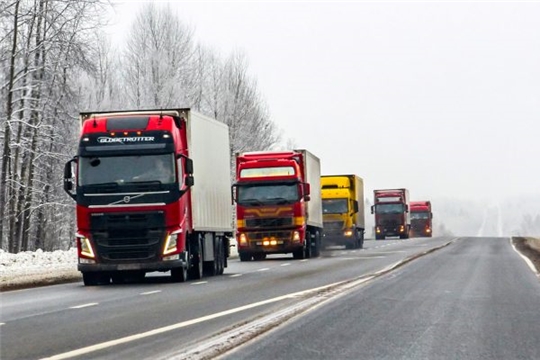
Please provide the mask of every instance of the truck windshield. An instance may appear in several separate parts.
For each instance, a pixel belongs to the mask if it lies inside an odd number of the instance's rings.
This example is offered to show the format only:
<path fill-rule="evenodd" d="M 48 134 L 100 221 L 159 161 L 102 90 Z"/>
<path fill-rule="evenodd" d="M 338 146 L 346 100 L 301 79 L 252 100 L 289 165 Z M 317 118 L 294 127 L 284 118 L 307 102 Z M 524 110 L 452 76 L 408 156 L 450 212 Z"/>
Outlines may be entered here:
<path fill-rule="evenodd" d="M 122 156 L 102 157 L 81 157 L 79 160 L 79 185 L 84 186 L 84 185 L 117 184 L 148 182 L 154 182 L 164 184 L 175 183 L 175 178 L 174 165 L 175 163 L 173 154 L 162 154 L 160 155 Z"/>
<path fill-rule="evenodd" d="M 347 199 L 322 199 L 323 214 L 339 214 L 346 213 L 348 212 L 348 208 Z"/>
<path fill-rule="evenodd" d="M 237 188 L 237 202 L 241 205 L 257 205 L 269 203 L 276 204 L 283 204 L 297 201 L 299 200 L 298 185 L 294 183 L 292 184 L 268 185 L 242 185 Z"/>
<path fill-rule="evenodd" d="M 420 219 L 429 219 L 430 217 L 430 216 L 429 212 L 411 212 L 411 220 Z"/>
<path fill-rule="evenodd" d="M 403 204 L 377 204 L 375 208 L 375 212 L 378 214 L 391 214 L 402 213 L 404 212 L 404 208 Z"/>

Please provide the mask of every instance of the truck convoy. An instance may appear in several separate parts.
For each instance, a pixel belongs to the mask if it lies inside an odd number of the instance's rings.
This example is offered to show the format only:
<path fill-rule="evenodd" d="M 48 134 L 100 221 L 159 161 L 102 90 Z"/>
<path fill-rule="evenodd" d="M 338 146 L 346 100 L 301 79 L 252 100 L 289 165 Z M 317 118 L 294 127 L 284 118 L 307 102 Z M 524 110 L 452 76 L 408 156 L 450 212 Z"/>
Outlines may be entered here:
<path fill-rule="evenodd" d="M 411 232 L 413 236 L 428 237 L 432 237 L 432 221 L 433 215 L 430 201 L 411 201 L 410 204 L 411 228 Z"/>
<path fill-rule="evenodd" d="M 228 127 L 222 123 L 187 109 L 80 113 L 82 127 L 77 155 L 64 166 L 64 190 L 76 201 L 78 268 L 82 273 L 84 285 L 97 285 L 111 282 L 120 283 L 129 278 L 143 278 L 148 271 L 170 271 L 173 281 L 182 282 L 189 278 L 198 279 L 205 275 L 222 275 L 229 253 L 229 238 L 233 235 L 230 199 L 230 155 Z"/>
<path fill-rule="evenodd" d="M 363 181 L 359 176 L 353 175 L 326 175 L 321 177 L 321 185 L 324 229 L 323 243 L 323 247 L 330 245 L 343 245 L 348 249 L 363 248 L 365 227 L 364 210 L 364 190 Z"/>
<path fill-rule="evenodd" d="M 408 239 L 411 224 L 410 220 L 409 205 L 409 190 L 402 188 L 398 189 L 392 189 L 374 190 L 374 204 L 371 208 L 371 213 L 375 215 L 375 240 L 384 239 L 388 236 L 398 236 L 402 239 Z"/>
<path fill-rule="evenodd" d="M 318 158 L 306 150 L 292 150 L 294 151 L 240 153 L 236 155 L 236 182 L 233 186 L 233 198 L 236 204 L 237 224 L 236 236 L 240 261 L 263 260 L 267 254 L 284 253 L 292 253 L 295 260 L 319 256 L 323 224 L 320 185 L 320 162 Z"/>

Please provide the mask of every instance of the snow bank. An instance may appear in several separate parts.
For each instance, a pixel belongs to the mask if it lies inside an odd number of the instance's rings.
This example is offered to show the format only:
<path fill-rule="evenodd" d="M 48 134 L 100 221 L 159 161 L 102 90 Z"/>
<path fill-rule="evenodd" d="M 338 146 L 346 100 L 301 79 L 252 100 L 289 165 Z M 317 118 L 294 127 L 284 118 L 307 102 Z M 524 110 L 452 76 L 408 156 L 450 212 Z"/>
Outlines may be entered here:
<path fill-rule="evenodd" d="M 76 248 L 65 251 L 45 252 L 41 250 L 33 252 L 28 251 L 15 254 L 10 253 L 0 250 L 0 290 L 9 290 L 28 287 L 80 280 L 81 276 L 77 269 L 77 257 Z"/>

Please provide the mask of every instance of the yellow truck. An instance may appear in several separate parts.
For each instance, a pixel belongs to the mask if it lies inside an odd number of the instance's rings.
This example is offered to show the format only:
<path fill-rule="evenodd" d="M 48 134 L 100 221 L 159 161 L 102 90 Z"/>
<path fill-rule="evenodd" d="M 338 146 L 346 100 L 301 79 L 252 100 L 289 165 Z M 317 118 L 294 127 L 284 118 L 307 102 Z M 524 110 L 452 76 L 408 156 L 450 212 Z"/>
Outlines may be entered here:
<path fill-rule="evenodd" d="M 364 188 L 362 178 L 356 175 L 323 175 L 321 178 L 321 186 L 323 210 L 323 239 L 322 243 L 323 247 L 330 245 L 343 245 L 348 249 L 355 249 L 363 247 L 365 226 L 364 213 Z"/>

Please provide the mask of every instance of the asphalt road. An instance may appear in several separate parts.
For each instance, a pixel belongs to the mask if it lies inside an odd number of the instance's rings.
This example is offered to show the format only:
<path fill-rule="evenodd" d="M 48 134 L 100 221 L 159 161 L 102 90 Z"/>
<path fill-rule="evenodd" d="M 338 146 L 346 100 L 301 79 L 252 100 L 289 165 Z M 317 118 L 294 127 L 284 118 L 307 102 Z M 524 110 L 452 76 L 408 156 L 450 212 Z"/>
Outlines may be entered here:
<path fill-rule="evenodd" d="M 536 341 L 540 328 L 540 290 L 538 279 L 512 249 L 508 239 L 466 239 L 435 238 L 429 239 L 366 241 L 364 250 L 344 250 L 337 248 L 324 252 L 321 258 L 298 261 L 289 256 L 273 256 L 264 261 L 244 263 L 232 259 L 225 275 L 181 284 L 170 283 L 167 276 L 149 276 L 144 283 L 88 287 L 79 283 L 0 293 L 0 359 L 74 358 L 79 359 L 147 359 L 181 357 L 183 351 L 199 344 L 206 344 L 210 336 L 247 324 L 266 315 L 270 316 L 297 303 L 308 295 L 293 294 L 346 280 L 373 275 L 399 262 L 445 245 L 449 245 L 366 282 L 362 287 L 320 306 L 275 330 L 249 346 L 239 347 L 227 357 L 232 359 L 375 358 L 447 358 L 447 354 L 454 358 L 540 358 L 540 343 Z"/>
<path fill-rule="evenodd" d="M 283 325 L 257 341 L 251 343 L 224 357 L 226 359 L 454 359 L 540 359 L 540 282 L 534 273 L 513 250 L 507 238 L 463 238 L 447 247 L 415 261 L 371 282 L 367 285 Z"/>

